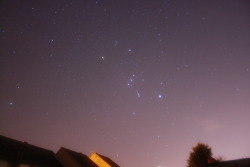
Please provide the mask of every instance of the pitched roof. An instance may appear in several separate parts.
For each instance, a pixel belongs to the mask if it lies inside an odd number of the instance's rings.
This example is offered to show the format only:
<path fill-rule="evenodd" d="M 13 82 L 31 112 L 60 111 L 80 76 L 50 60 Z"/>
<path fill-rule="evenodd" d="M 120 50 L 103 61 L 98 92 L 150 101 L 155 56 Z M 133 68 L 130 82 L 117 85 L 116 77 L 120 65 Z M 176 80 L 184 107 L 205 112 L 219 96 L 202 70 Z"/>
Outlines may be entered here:
<path fill-rule="evenodd" d="M 212 163 L 207 165 L 209 167 L 250 167 L 250 158 L 246 158 L 244 159 L 240 159 L 234 160 L 224 161 Z"/>
<path fill-rule="evenodd" d="M 62 167 L 61 163 L 56 159 L 55 154 L 51 151 L 46 149 L 31 145 L 25 142 L 21 142 L 16 140 L 5 137 L 0 135 L 0 159 L 3 159 L 11 162 L 18 163 L 24 163 L 32 165 L 40 166 L 53 167 Z"/>
<path fill-rule="evenodd" d="M 107 163 L 112 167 L 119 167 L 119 165 L 117 164 L 109 158 L 98 153 L 94 152 L 90 157 L 94 156 L 92 155 L 97 155 L 99 157 Z M 93 158 L 92 160 L 94 160 Z"/>
<path fill-rule="evenodd" d="M 64 165 L 66 167 L 70 166 L 71 167 L 80 167 L 78 166 L 85 167 L 98 167 L 89 157 L 81 153 L 76 152 L 69 149 L 65 148 L 62 147 L 56 154 L 56 155 L 58 158 Z M 67 158 L 69 158 L 74 161 L 67 161 Z"/>

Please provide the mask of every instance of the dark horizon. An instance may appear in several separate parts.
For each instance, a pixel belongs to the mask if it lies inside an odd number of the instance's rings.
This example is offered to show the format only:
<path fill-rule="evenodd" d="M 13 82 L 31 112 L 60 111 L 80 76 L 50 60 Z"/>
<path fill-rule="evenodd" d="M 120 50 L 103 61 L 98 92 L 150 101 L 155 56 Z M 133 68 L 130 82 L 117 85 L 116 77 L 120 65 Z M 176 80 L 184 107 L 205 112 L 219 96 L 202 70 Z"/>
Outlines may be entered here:
<path fill-rule="evenodd" d="M 229 160 L 250 156 L 250 134 L 248 133 L 250 125 L 250 21 L 250 1 L 213 1 L 206 0 L 193 2 L 160 0 L 156 1 L 141 0 L 129 1 L 100 0 L 72 1 L 23 1 L 9 0 L 0 2 L 0 54 L 0 134 L 12 138 L 56 151 L 62 146 L 88 154 L 94 151 L 102 153 L 124 167 L 174 167 L 185 166 L 190 150 L 197 142 L 201 141 L 210 145 L 215 156 L 222 156 Z"/>

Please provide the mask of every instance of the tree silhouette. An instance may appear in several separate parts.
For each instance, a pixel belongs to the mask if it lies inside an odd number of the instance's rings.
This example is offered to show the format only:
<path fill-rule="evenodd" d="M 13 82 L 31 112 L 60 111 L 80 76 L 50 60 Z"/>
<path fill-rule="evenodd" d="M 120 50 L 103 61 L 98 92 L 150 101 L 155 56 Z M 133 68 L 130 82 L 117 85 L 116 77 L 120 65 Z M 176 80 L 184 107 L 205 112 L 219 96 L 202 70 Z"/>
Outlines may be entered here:
<path fill-rule="evenodd" d="M 210 147 L 206 144 L 202 143 L 198 142 L 200 143 L 196 143 L 198 144 L 192 148 L 192 152 L 190 153 L 189 158 L 187 161 L 187 167 L 206 167 L 208 162 L 208 158 L 212 156 L 212 152 Z"/>

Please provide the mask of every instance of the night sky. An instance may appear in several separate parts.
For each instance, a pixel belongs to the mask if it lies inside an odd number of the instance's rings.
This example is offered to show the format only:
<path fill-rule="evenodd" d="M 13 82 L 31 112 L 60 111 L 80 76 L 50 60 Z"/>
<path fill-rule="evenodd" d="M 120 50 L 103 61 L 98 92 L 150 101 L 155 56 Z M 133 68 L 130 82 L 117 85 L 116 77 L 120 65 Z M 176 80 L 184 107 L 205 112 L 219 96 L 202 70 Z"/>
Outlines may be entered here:
<path fill-rule="evenodd" d="M 0 0 L 0 134 L 57 152 L 61 146 L 89 155 L 94 151 L 109 157 L 122 167 L 185 167 L 191 148 L 199 141 L 206 143 L 211 147 L 215 157 L 222 156 L 227 160 L 250 157 L 250 1 L 232 0 L 215 1 L 211 0 L 184 1 L 156 0 L 133 0 L 129 1 L 103 0 L 50 0 L 46 1 L 16 0 Z"/>

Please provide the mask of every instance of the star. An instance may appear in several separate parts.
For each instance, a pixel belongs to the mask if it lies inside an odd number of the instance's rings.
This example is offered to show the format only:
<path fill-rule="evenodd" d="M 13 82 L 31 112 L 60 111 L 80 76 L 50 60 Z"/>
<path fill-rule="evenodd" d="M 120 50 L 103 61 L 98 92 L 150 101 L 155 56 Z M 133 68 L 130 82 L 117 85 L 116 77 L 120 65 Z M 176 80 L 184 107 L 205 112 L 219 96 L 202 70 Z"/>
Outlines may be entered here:
<path fill-rule="evenodd" d="M 158 98 L 161 99 L 162 99 L 163 96 L 160 94 L 158 94 Z"/>
<path fill-rule="evenodd" d="M 137 97 L 140 98 L 141 96 L 140 92 L 139 92 L 136 90 Z"/>
<path fill-rule="evenodd" d="M 19 83 L 17 83 L 16 86 L 17 89 L 21 88 L 20 87 Z"/>

